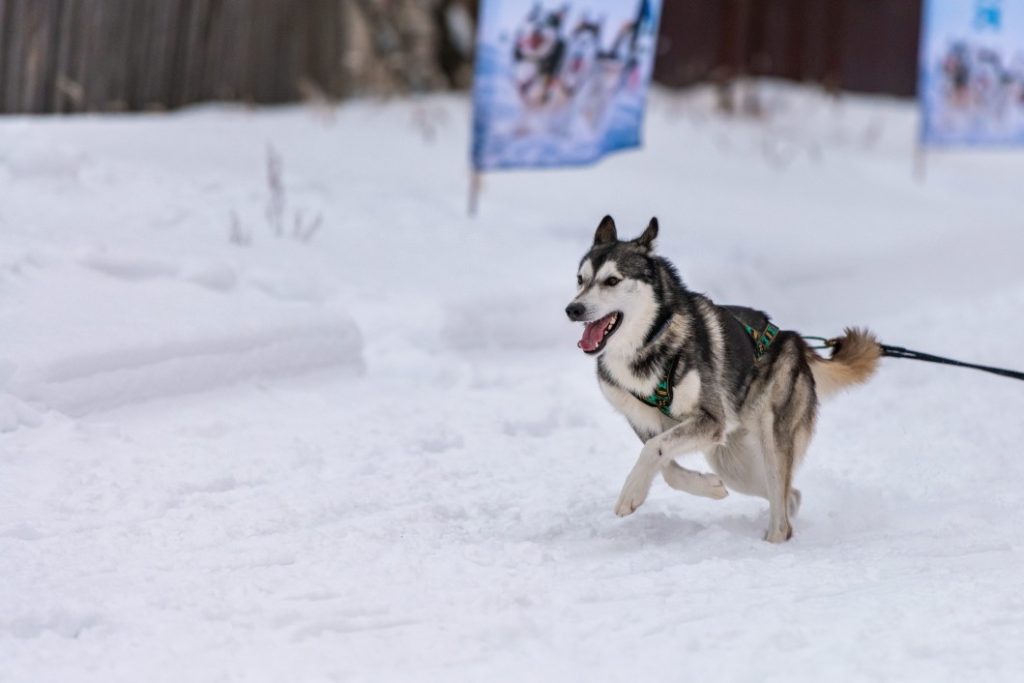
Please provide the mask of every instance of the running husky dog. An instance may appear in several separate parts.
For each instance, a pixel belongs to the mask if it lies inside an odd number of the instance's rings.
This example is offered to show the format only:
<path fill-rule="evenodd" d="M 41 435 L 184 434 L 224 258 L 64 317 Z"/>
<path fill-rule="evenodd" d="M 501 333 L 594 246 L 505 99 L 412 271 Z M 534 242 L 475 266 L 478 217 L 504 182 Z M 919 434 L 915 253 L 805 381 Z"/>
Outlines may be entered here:
<path fill-rule="evenodd" d="M 686 289 L 672 264 L 652 252 L 659 225 L 654 217 L 639 239 L 619 242 L 612 217 L 606 216 L 597 229 L 592 247 L 579 263 L 577 294 L 565 310 L 570 320 L 586 323 L 579 346 L 585 353 L 596 356 L 599 385 L 609 402 L 624 415 L 644 444 L 614 508 L 619 517 L 633 513 L 645 500 L 658 472 L 670 487 L 699 496 L 723 499 L 730 489 L 769 500 L 771 518 L 764 539 L 777 544 L 791 538 L 791 520 L 800 506 L 801 494 L 792 485 L 793 474 L 805 453 L 814 429 L 818 401 L 850 385 L 865 382 L 876 370 L 881 351 L 875 336 L 866 330 L 847 329 L 828 360 L 815 353 L 798 333 L 776 329 L 765 314 L 748 308 L 716 305 L 709 298 Z M 715 474 L 697 473 L 675 463 L 676 456 L 702 451 Z"/>

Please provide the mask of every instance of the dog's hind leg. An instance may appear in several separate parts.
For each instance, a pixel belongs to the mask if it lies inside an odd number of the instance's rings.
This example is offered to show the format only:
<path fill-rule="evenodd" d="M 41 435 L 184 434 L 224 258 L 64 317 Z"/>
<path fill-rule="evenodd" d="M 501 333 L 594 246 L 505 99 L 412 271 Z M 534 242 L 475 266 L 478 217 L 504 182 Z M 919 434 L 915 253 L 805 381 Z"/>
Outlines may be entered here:
<path fill-rule="evenodd" d="M 728 489 L 737 492 L 769 499 L 764 460 L 760 440 L 744 429 L 731 433 L 726 443 L 705 453 L 706 460 Z M 791 487 L 787 500 L 787 510 L 790 518 L 794 518 L 799 510 L 801 499 L 800 491 Z"/>
<path fill-rule="evenodd" d="M 724 419 L 715 416 L 721 414 L 721 409 L 714 412 L 705 407 L 695 414 L 686 418 L 677 425 L 646 442 L 637 461 L 625 482 L 615 507 L 615 513 L 619 516 L 626 516 L 632 513 L 645 501 L 654 479 L 659 471 L 663 471 L 674 457 L 687 453 L 706 450 L 721 442 L 724 436 Z"/>
<path fill-rule="evenodd" d="M 774 421 L 771 414 L 767 412 L 762 419 L 760 427 L 760 436 L 764 462 L 766 491 L 770 509 L 769 527 L 763 539 L 773 543 L 780 543 L 790 539 L 792 530 L 789 518 L 789 488 L 791 483 L 792 465 L 792 449 L 785 443 L 778 442 Z"/>
<path fill-rule="evenodd" d="M 769 528 L 764 539 L 775 544 L 787 540 L 793 535 L 790 520 L 798 512 L 801 500 L 801 493 L 792 487 L 792 479 L 796 466 L 802 459 L 810 440 L 813 424 L 813 406 L 804 422 L 796 425 L 788 424 L 768 412 L 762 417 L 760 434 L 763 448 L 767 494 L 770 510 Z"/>
<path fill-rule="evenodd" d="M 790 489 L 787 501 L 787 506 L 788 514 L 791 519 L 796 517 L 800 508 L 802 497 L 801 491 L 790 486 Z"/>
<path fill-rule="evenodd" d="M 684 468 L 670 459 L 661 471 L 664 480 L 671 488 L 698 496 L 706 497 L 714 499 L 722 499 L 728 495 L 728 491 L 719 477 L 713 474 L 701 473 Z"/>

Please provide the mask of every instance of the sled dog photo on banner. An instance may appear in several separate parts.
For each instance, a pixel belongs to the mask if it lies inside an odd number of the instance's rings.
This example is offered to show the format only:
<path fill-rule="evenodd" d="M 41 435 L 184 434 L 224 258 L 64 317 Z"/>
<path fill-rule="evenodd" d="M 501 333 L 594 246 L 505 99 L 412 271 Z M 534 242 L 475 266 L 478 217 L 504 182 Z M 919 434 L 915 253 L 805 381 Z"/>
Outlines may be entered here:
<path fill-rule="evenodd" d="M 927 0 L 921 42 L 919 94 L 922 112 L 922 142 L 927 145 L 1007 145 L 1024 144 L 1024 0 Z"/>
<path fill-rule="evenodd" d="M 609 152 L 639 146 L 642 120 L 654 57 L 660 0 L 577 0 L 561 2 L 525 2 L 521 0 L 483 0 L 480 15 L 473 92 L 474 108 L 472 160 L 476 170 L 590 164 Z"/>

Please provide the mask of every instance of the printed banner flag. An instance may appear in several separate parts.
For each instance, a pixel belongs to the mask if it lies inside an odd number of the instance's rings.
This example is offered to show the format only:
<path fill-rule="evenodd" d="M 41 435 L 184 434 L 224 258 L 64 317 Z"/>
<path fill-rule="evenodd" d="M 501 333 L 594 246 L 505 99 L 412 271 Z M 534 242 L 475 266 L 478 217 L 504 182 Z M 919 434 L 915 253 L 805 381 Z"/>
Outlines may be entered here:
<path fill-rule="evenodd" d="M 580 0 L 532 3 L 525 0 L 483 0 L 480 14 L 473 93 L 474 107 L 472 158 L 476 170 L 591 164 L 607 153 L 640 145 L 640 133 L 655 51 L 660 0 Z"/>
<path fill-rule="evenodd" d="M 928 145 L 1024 144 L 1024 0 L 926 0 L 921 44 L 919 95 L 922 113 L 921 143 Z"/>

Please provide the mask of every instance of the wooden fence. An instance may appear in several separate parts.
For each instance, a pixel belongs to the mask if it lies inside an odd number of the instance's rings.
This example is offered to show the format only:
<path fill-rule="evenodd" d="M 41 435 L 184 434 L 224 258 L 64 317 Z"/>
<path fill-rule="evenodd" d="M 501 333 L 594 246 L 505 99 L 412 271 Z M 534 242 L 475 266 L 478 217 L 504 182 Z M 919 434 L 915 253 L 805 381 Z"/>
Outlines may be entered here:
<path fill-rule="evenodd" d="M 662 83 L 679 86 L 707 80 L 722 81 L 741 75 L 770 76 L 822 84 L 827 88 L 910 96 L 916 91 L 917 55 L 922 9 L 922 0 L 664 0 L 655 77 Z"/>
<path fill-rule="evenodd" d="M 282 2 L 278 0 L 0 0 L 0 112 L 33 112 L 169 108 L 209 99 L 248 100 L 263 102 L 282 102 L 296 99 L 305 81 L 331 95 L 343 94 L 339 29 L 341 20 L 339 3 L 333 0 L 307 0 Z"/>
<path fill-rule="evenodd" d="M 311 97 L 337 98 L 362 92 L 425 90 L 465 83 L 465 69 L 459 66 L 471 57 L 448 40 L 446 13 L 460 6 L 469 18 L 476 0 L 0 0 L 0 112 L 51 112 L 162 109 L 208 100 L 236 100 L 271 104 Z"/>
<path fill-rule="evenodd" d="M 469 24 L 478 0 L 0 0 L 0 112 L 51 112 L 166 109 L 206 100 L 233 100 L 272 104 L 311 97 L 337 98 L 367 92 L 419 91 L 465 85 L 470 46 L 459 45 L 451 12 L 460 8 Z M 706 80 L 727 80 L 739 75 L 766 75 L 825 83 L 828 87 L 907 95 L 914 93 L 921 0 L 664 0 L 655 77 L 662 83 L 679 86 Z"/>

